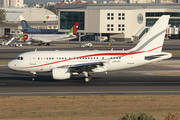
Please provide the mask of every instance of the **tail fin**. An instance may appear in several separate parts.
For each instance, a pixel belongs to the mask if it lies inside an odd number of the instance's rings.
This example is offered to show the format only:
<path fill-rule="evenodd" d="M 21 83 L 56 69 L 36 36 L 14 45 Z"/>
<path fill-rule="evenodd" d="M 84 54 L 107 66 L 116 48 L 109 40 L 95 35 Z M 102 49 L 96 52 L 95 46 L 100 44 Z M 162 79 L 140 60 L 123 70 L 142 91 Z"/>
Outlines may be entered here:
<path fill-rule="evenodd" d="M 166 30 L 167 29 L 170 16 L 171 15 L 164 15 L 159 18 L 159 19 L 150 30 L 145 36 L 135 47 L 130 50 L 133 51 L 158 51 L 158 52 L 162 51 L 162 48 L 164 41 Z"/>
<path fill-rule="evenodd" d="M 65 34 L 67 35 L 72 34 L 73 35 L 77 35 L 78 25 L 79 27 L 79 22 L 76 22 L 69 32 Z"/>
<path fill-rule="evenodd" d="M 31 28 L 27 22 L 23 17 L 21 14 L 20 17 L 22 27 L 23 31 L 25 29 Z"/>

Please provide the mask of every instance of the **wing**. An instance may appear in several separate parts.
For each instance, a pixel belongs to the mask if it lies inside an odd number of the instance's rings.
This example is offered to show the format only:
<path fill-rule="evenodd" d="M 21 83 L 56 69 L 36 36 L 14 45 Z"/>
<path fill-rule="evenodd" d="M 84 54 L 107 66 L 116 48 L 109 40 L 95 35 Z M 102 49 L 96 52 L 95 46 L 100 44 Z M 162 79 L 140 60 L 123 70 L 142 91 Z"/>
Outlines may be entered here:
<path fill-rule="evenodd" d="M 69 40 L 77 38 L 76 36 L 72 35 L 68 36 L 70 37 L 65 37 L 58 39 L 55 40 L 57 41 L 62 41 Z"/>
<path fill-rule="evenodd" d="M 44 43 L 48 43 L 53 41 L 48 39 L 43 39 L 39 38 L 37 39 L 33 39 L 34 42 L 39 42 L 40 41 Z"/>
<path fill-rule="evenodd" d="M 78 64 L 70 65 L 60 66 L 57 68 L 70 68 L 71 73 L 72 72 L 76 72 L 81 73 L 85 71 L 88 72 L 102 72 L 107 71 L 107 69 L 104 64 L 107 62 L 103 61 L 99 61 L 101 62 L 97 61 L 99 62 L 93 62 Z"/>

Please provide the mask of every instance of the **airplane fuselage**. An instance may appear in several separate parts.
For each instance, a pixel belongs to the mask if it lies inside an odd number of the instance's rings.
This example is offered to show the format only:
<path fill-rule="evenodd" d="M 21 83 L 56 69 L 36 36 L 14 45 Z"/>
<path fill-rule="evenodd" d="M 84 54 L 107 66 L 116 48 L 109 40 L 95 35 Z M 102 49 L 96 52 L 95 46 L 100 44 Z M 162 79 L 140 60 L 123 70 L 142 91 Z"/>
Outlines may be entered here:
<path fill-rule="evenodd" d="M 38 51 L 28 52 L 20 54 L 17 58 L 8 63 L 8 66 L 13 66 L 14 71 L 15 70 L 23 71 L 40 72 L 46 72 L 50 71 L 54 68 L 56 68 L 66 66 L 70 67 L 73 65 L 90 63 L 91 62 L 101 62 L 105 65 L 92 69 L 92 71 L 87 71 L 90 72 L 101 72 L 119 70 L 138 66 L 158 61 L 172 57 L 171 53 L 161 52 L 147 52 L 145 51 L 141 52 L 121 51 L 115 51 L 117 50 L 112 51 L 108 50 L 104 51 L 99 51 L 93 50 L 95 51 Z M 160 56 L 155 57 L 157 56 L 156 55 L 162 55 Z"/>
<path fill-rule="evenodd" d="M 31 34 L 54 34 L 58 32 L 58 29 L 41 29 L 31 28 L 27 28 L 22 30 L 24 33 Z"/>
<path fill-rule="evenodd" d="M 61 34 L 27 34 L 29 40 L 32 40 L 32 42 L 39 42 L 40 41 L 44 43 L 52 42 L 56 42 L 66 40 L 74 39 L 77 37 L 75 35 L 71 35 Z"/>

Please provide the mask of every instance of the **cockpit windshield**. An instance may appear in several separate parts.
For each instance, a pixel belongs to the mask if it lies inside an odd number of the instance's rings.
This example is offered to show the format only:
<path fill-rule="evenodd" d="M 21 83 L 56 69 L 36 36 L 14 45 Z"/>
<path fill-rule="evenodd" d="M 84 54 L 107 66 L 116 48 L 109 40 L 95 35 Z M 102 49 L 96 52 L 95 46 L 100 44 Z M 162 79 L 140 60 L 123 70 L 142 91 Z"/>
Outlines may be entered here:
<path fill-rule="evenodd" d="M 17 57 L 17 60 L 23 60 L 23 57 Z"/>

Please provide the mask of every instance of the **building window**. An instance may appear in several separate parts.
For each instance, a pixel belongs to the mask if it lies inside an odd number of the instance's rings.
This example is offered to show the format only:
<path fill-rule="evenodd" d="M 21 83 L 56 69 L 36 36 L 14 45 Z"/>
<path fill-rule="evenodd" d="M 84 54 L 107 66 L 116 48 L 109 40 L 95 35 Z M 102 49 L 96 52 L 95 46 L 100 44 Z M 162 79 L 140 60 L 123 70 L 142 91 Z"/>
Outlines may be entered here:
<path fill-rule="evenodd" d="M 109 29 L 111 28 L 107 28 L 107 31 L 111 30 Z"/>
<path fill-rule="evenodd" d="M 121 17 L 118 17 L 118 20 L 121 20 Z"/>
<path fill-rule="evenodd" d="M 111 31 L 113 31 L 113 28 L 111 28 Z"/>
<path fill-rule="evenodd" d="M 125 13 L 122 13 L 122 16 L 125 16 Z"/>
<path fill-rule="evenodd" d="M 79 24 L 78 29 L 80 30 L 84 30 L 85 15 L 85 13 L 83 12 L 74 12 L 64 11 L 60 11 L 60 29 L 71 29 L 73 25 L 77 22 L 79 22 Z"/>
<path fill-rule="evenodd" d="M 123 31 L 126 29 L 122 28 L 122 32 Z"/>
<path fill-rule="evenodd" d="M 176 26 L 176 27 L 180 27 L 180 19 L 179 18 L 173 19 L 175 18 L 171 18 L 170 20 L 169 18 L 169 23 L 167 24 L 171 24 L 171 27 Z M 156 18 L 150 18 L 152 19 L 148 18 L 146 20 L 146 26 L 149 27 L 154 25 L 158 19 Z"/>
<path fill-rule="evenodd" d="M 161 17 L 163 15 L 170 15 L 172 17 L 180 17 L 180 12 L 147 12 L 146 15 L 146 17 Z"/>
<path fill-rule="evenodd" d="M 111 27 L 113 27 L 113 24 L 111 24 Z"/>
<path fill-rule="evenodd" d="M 119 24 L 118 27 L 121 27 L 121 24 Z"/>
<path fill-rule="evenodd" d="M 121 16 L 121 13 L 119 13 L 118 16 Z"/>
<path fill-rule="evenodd" d="M 107 13 L 107 16 L 110 16 L 106 18 L 108 19 L 106 20 L 111 20 L 109 19 L 114 20 L 114 16 L 113 18 L 114 14 L 114 13 L 109 14 L 111 13 Z"/>
<path fill-rule="evenodd" d="M 122 20 L 125 20 L 125 17 L 122 17 Z"/>
<path fill-rule="evenodd" d="M 110 24 L 107 24 L 107 27 L 110 27 Z"/>
<path fill-rule="evenodd" d="M 122 27 L 125 27 L 124 23 L 123 25 L 122 23 Z"/>
<path fill-rule="evenodd" d="M 118 31 L 121 31 L 121 28 L 118 28 Z"/>

